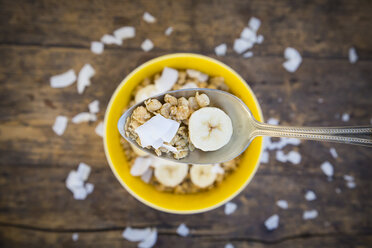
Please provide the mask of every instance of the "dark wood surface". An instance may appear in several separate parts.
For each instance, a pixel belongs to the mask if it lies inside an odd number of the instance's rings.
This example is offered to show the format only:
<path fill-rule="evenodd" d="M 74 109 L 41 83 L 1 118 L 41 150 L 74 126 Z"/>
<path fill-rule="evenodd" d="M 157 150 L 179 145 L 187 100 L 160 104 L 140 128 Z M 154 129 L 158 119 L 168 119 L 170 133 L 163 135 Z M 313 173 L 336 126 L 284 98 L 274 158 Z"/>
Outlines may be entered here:
<path fill-rule="evenodd" d="M 302 162 L 295 165 L 275 161 L 275 152 L 270 152 L 270 163 L 261 165 L 254 179 L 245 190 L 233 200 L 239 205 L 237 211 L 229 217 L 225 215 L 222 207 L 204 214 L 181 216 L 158 212 L 138 202 L 123 189 L 114 177 L 105 159 L 102 141 L 93 131 L 97 123 L 69 125 L 64 135 L 60 137 L 54 134 L 51 128 L 57 115 L 72 117 L 79 112 L 87 111 L 87 105 L 94 99 L 100 99 L 99 121 L 103 119 L 105 108 L 115 88 L 126 75 L 143 62 L 161 55 L 176 52 L 194 52 L 214 57 L 214 46 L 224 42 L 228 44 L 228 56 L 217 58 L 235 69 L 247 80 L 259 99 L 265 118 L 274 117 L 280 119 L 281 124 L 302 125 L 368 125 L 372 116 L 372 1 L 260 1 L 63 1 L 1 1 L 0 6 L 0 247 L 137 247 L 120 236 L 126 226 L 142 227 L 153 226 L 158 228 L 159 236 L 156 247 L 223 247 L 228 241 L 238 247 L 372 247 L 372 152 L 368 148 L 303 141 L 299 147 L 285 147 L 286 151 L 296 149 L 302 154 Z M 244 59 L 231 51 L 232 44 L 252 15 L 263 20 L 259 32 L 265 36 L 264 44 L 254 46 L 254 58 Z M 52 89 L 49 84 L 50 77 L 72 68 L 78 71 L 86 63 L 91 63 L 96 70 L 92 83 L 81 96 L 77 94 L 76 85 L 62 89 Z M 65 186 L 66 175 L 82 161 L 93 167 L 89 181 L 95 184 L 95 191 L 83 201 L 75 201 Z M 136 38 L 124 42 L 123 46 L 106 46 L 103 55 L 94 55 L 90 50 L 90 42 L 124 25 L 136 26 Z M 283 50 L 289 46 L 296 48 L 303 56 L 303 63 L 293 75 L 283 70 Z M 277 230 L 268 233 L 263 224 L 264 220 L 275 213 L 280 215 L 280 224 Z M 334 181 L 328 182 L 319 165 L 328 159 L 335 167 Z M 178 236 L 175 230 L 180 223 L 184 223 L 191 228 L 191 235 L 185 238 Z M 319 217 L 313 220 L 303 221 L 302 212 L 308 209 L 318 209 Z M 145 37 L 154 41 L 155 48 L 146 54 L 139 47 Z M 356 64 L 350 64 L 347 55 L 350 46 L 355 46 L 360 58 Z M 358 186 L 354 189 L 348 189 L 343 178 L 344 173 L 353 175 Z M 156 24 L 147 24 L 141 19 L 145 10 L 151 12 L 158 20 Z M 303 197 L 307 189 L 312 189 L 317 195 L 317 200 L 308 203 Z M 289 204 L 289 210 L 281 210 L 274 203 L 279 199 L 286 199 Z M 170 25 L 176 30 L 170 37 L 164 36 L 164 31 Z M 341 122 L 340 115 L 345 112 L 350 113 L 350 122 Z M 337 159 L 331 158 L 329 147 L 335 147 L 339 155 Z M 71 235 L 77 231 L 80 236 L 77 242 L 72 242 Z M 343 190 L 339 195 L 334 192 L 336 188 Z M 325 103 L 319 104 L 318 98 L 323 98 Z"/>

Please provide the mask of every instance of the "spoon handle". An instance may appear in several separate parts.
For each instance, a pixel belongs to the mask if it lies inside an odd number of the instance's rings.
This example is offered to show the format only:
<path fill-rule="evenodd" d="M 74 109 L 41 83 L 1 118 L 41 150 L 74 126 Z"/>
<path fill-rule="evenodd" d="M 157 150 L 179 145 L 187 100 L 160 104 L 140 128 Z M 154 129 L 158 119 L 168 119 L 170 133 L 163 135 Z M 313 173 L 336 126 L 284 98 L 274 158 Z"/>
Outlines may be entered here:
<path fill-rule="evenodd" d="M 302 127 L 280 126 L 273 125 L 257 122 L 255 122 L 255 127 L 254 136 L 260 136 L 283 137 L 305 139 L 309 140 L 324 141 L 351 144 L 372 147 L 372 126 L 344 127 Z"/>

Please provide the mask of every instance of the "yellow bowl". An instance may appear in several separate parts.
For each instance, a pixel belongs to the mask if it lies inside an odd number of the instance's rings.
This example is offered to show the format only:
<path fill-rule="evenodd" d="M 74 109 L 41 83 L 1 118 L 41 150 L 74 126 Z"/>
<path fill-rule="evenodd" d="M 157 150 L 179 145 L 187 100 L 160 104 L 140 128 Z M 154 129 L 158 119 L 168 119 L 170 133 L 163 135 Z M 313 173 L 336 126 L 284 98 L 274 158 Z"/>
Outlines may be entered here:
<path fill-rule="evenodd" d="M 214 59 L 200 55 L 184 53 L 161 56 L 151 60 L 138 67 L 123 80 L 114 93 L 108 105 L 105 116 L 104 129 L 104 145 L 106 157 L 111 168 L 116 177 L 125 189 L 132 195 L 144 204 L 161 211 L 180 214 L 200 213 L 213 209 L 229 201 L 245 188 L 252 178 L 258 167 L 263 144 L 262 138 L 256 138 L 244 153 L 241 161 L 237 169 L 231 175 L 227 176 L 219 186 L 211 190 L 205 192 L 194 194 L 179 195 L 157 191 L 154 187 L 143 182 L 140 178 L 130 175 L 130 167 L 120 142 L 120 135 L 117 129 L 117 123 L 121 115 L 124 108 L 129 104 L 131 93 L 136 86 L 145 78 L 151 76 L 160 71 L 165 67 L 170 67 L 178 69 L 195 69 L 213 76 L 222 76 L 233 94 L 239 97 L 249 108 L 256 119 L 262 121 L 263 119 L 261 110 L 258 102 L 254 94 L 246 82 L 233 69 L 222 63 Z"/>

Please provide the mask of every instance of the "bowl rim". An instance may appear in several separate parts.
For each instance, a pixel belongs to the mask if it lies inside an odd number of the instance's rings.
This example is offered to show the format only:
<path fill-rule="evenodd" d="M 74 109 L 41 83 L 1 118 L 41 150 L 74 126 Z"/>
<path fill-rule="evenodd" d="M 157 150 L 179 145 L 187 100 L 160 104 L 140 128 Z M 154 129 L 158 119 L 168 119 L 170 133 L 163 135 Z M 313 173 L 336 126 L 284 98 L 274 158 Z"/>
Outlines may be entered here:
<path fill-rule="evenodd" d="M 221 206 L 237 196 L 240 193 L 244 190 L 251 181 L 256 173 L 260 165 L 261 156 L 264 149 L 264 145 L 262 142 L 258 157 L 257 162 L 253 171 L 249 177 L 243 185 L 235 192 L 220 202 L 212 206 L 204 208 L 193 210 L 175 210 L 169 209 L 156 205 L 151 202 L 144 199 L 135 192 L 128 186 L 124 182 L 116 170 L 109 154 L 108 143 L 106 137 L 108 117 L 114 101 L 122 88 L 125 84 L 127 80 L 144 68 L 151 64 L 159 62 L 159 61 L 171 58 L 184 57 L 196 57 L 200 59 L 205 59 L 224 67 L 234 73 L 245 86 L 248 90 L 258 110 L 259 117 L 263 121 L 264 119 L 260 105 L 254 93 L 251 88 L 248 84 L 236 71 L 226 64 L 221 62 L 216 59 L 203 55 L 192 53 L 174 53 L 170 54 L 162 55 L 161 56 L 151 59 L 142 64 L 138 66 L 124 78 L 116 88 L 110 99 L 105 111 L 104 122 L 104 134 L 103 138 L 104 148 L 105 155 L 110 167 L 116 178 L 125 189 L 136 199 L 145 205 L 157 210 L 167 213 L 178 214 L 194 214 L 207 212 L 217 208 Z"/>

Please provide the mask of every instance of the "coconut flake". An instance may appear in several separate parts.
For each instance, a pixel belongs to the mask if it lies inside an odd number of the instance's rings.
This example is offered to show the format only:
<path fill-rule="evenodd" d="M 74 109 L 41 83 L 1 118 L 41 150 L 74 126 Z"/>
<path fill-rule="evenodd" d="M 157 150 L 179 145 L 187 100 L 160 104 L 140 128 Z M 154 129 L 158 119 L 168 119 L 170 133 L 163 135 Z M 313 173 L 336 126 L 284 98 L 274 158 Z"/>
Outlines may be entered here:
<path fill-rule="evenodd" d="M 50 84 L 52 88 L 62 88 L 67 87 L 73 84 L 76 80 L 76 75 L 73 69 L 70 69 L 64 73 L 50 77 Z"/>
<path fill-rule="evenodd" d="M 148 168 L 145 173 L 143 173 L 141 177 L 142 181 L 146 182 L 144 183 L 149 183 L 152 177 L 153 171 L 151 168 Z"/>
<path fill-rule="evenodd" d="M 235 39 L 234 43 L 233 48 L 236 53 L 240 54 L 249 49 L 253 47 L 253 42 L 242 39 Z"/>
<path fill-rule="evenodd" d="M 352 46 L 349 50 L 349 62 L 353 64 L 357 62 L 358 58 L 358 56 L 356 52 L 356 49 L 353 47 Z"/>
<path fill-rule="evenodd" d="M 234 247 L 231 243 L 227 243 L 224 248 L 234 248 Z"/>
<path fill-rule="evenodd" d="M 91 171 L 91 170 L 90 166 L 82 162 L 81 163 L 80 162 L 77 170 L 77 173 L 79 176 L 83 181 L 87 180 Z"/>
<path fill-rule="evenodd" d="M 263 150 L 260 161 L 262 163 L 268 163 L 269 161 L 269 152 L 265 150 L 264 152 Z"/>
<path fill-rule="evenodd" d="M 225 56 L 226 54 L 227 49 L 227 45 L 224 43 L 222 44 L 221 44 L 215 47 L 215 52 L 217 56 Z"/>
<path fill-rule="evenodd" d="M 287 61 L 283 63 L 283 66 L 287 71 L 292 73 L 296 71 L 300 65 L 302 61 L 302 58 L 300 54 L 296 49 L 289 47 L 287 47 L 284 52 L 284 56 Z"/>
<path fill-rule="evenodd" d="M 223 169 L 220 165 L 221 164 L 214 164 L 211 170 L 213 173 L 220 174 L 224 174 L 225 171 Z"/>
<path fill-rule="evenodd" d="M 82 200 L 86 199 L 87 195 L 91 193 L 92 192 L 94 187 L 92 184 L 88 184 L 88 182 L 84 187 L 84 181 L 89 177 L 90 171 L 90 166 L 84 163 L 80 163 L 78 167 L 77 171 L 72 170 L 69 174 L 66 179 L 66 186 L 73 194 L 74 199 L 78 200 Z"/>
<path fill-rule="evenodd" d="M 73 194 L 74 199 L 77 200 L 82 200 L 86 199 L 87 195 L 88 195 L 86 189 L 83 187 L 78 188 L 74 189 Z"/>
<path fill-rule="evenodd" d="M 264 36 L 262 35 L 258 35 L 257 38 L 256 43 L 261 44 L 262 44 L 262 43 L 264 40 Z"/>
<path fill-rule="evenodd" d="M 354 177 L 350 175 L 345 175 L 343 176 L 344 180 L 349 181 L 354 181 Z"/>
<path fill-rule="evenodd" d="M 314 219 L 318 216 L 318 211 L 316 210 L 306 210 L 308 211 L 304 211 L 303 215 L 303 219 L 305 220 Z"/>
<path fill-rule="evenodd" d="M 230 215 L 235 212 L 235 211 L 237 208 L 237 204 L 232 202 L 229 202 L 225 204 L 225 208 L 224 211 L 226 215 Z"/>
<path fill-rule="evenodd" d="M 352 189 L 353 188 L 357 187 L 356 186 L 355 182 L 354 181 L 350 181 L 348 182 L 347 183 L 347 187 Z"/>
<path fill-rule="evenodd" d="M 83 181 L 80 176 L 77 172 L 73 170 L 74 171 L 70 171 L 66 180 L 66 186 L 70 191 L 74 192 L 76 188 L 77 189 L 83 187 L 84 182 Z"/>
<path fill-rule="evenodd" d="M 242 31 L 240 36 L 241 38 L 251 42 L 255 43 L 257 39 L 256 32 L 253 30 L 247 27 L 242 30 L 244 31 Z"/>
<path fill-rule="evenodd" d="M 141 44 L 141 48 L 146 52 L 147 52 L 153 49 L 154 45 L 152 41 L 148 39 L 147 39 Z"/>
<path fill-rule="evenodd" d="M 113 44 L 118 45 L 122 45 L 122 40 L 117 38 L 118 37 L 112 36 L 114 35 L 104 34 L 106 35 L 102 36 L 101 41 L 103 43 L 109 45 Z"/>
<path fill-rule="evenodd" d="M 277 206 L 283 209 L 288 209 L 288 202 L 285 200 L 278 200 L 276 203 Z"/>
<path fill-rule="evenodd" d="M 122 237 L 129 241 L 133 242 L 137 242 L 145 240 L 145 239 L 151 235 L 152 231 L 150 228 L 139 229 L 128 227 L 123 231 L 122 236 Z"/>
<path fill-rule="evenodd" d="M 189 228 L 183 223 L 179 225 L 177 229 L 177 232 L 180 236 L 185 237 L 189 235 Z"/>
<path fill-rule="evenodd" d="M 249 58 L 253 57 L 253 52 L 251 51 L 247 51 L 247 52 L 243 54 L 243 58 Z"/>
<path fill-rule="evenodd" d="M 331 149 L 330 147 L 330 152 L 333 158 L 337 158 L 338 156 L 336 149 L 332 147 Z"/>
<path fill-rule="evenodd" d="M 335 191 L 338 195 L 339 194 L 342 192 L 340 188 L 336 188 Z"/>
<path fill-rule="evenodd" d="M 60 136 L 65 132 L 67 126 L 68 120 L 69 119 L 65 116 L 57 116 L 55 120 L 55 122 L 52 128 L 55 133 Z"/>
<path fill-rule="evenodd" d="M 150 248 L 154 246 L 157 240 L 157 230 L 158 229 L 154 228 L 151 230 L 151 234 L 146 238 L 138 244 L 138 248 Z"/>
<path fill-rule="evenodd" d="M 168 91 L 172 88 L 177 81 L 178 79 L 178 71 L 174 69 L 166 67 L 164 67 L 161 76 L 158 80 L 155 81 L 155 84 L 156 88 L 160 93 Z"/>
<path fill-rule="evenodd" d="M 94 41 L 92 42 L 91 43 L 91 51 L 96 54 L 102 54 L 104 49 L 104 44 L 102 42 Z"/>
<path fill-rule="evenodd" d="M 85 185 L 85 189 L 87 193 L 87 194 L 91 194 L 92 193 L 94 189 L 94 185 L 91 183 L 86 183 Z"/>
<path fill-rule="evenodd" d="M 156 18 L 149 13 L 147 12 L 145 12 L 143 16 L 143 20 L 148 23 L 154 23 L 156 22 Z"/>
<path fill-rule="evenodd" d="M 324 174 L 329 177 L 332 177 L 334 173 L 334 171 L 333 167 L 331 163 L 327 161 L 326 161 L 321 164 L 321 168 Z"/>
<path fill-rule="evenodd" d="M 80 71 L 78 76 L 77 89 L 78 93 L 81 94 L 82 94 L 85 88 L 86 87 L 91 85 L 90 79 L 95 75 L 95 71 L 93 67 L 89 64 L 85 64 Z"/>
<path fill-rule="evenodd" d="M 133 38 L 135 37 L 135 28 L 131 26 L 124 26 L 114 31 L 113 33 L 117 40 L 123 40 Z"/>
<path fill-rule="evenodd" d="M 292 163 L 292 164 L 296 164 L 300 163 L 301 159 L 301 155 L 296 151 L 293 151 L 289 152 L 286 156 L 282 150 L 278 150 L 276 153 L 276 159 L 281 162 L 283 162 L 283 163 L 288 161 Z"/>
<path fill-rule="evenodd" d="M 85 112 L 83 112 L 78 114 L 72 118 L 72 123 L 77 124 L 84 122 L 92 121 L 96 121 L 97 119 L 96 115 L 91 113 Z"/>
<path fill-rule="evenodd" d="M 130 171 L 131 175 L 136 176 L 140 176 L 144 174 L 149 168 L 152 163 L 152 161 L 150 158 L 142 157 L 137 157 L 135 160 L 134 164 L 132 166 Z"/>
<path fill-rule="evenodd" d="M 342 121 L 347 122 L 350 120 L 350 115 L 347 113 L 343 113 L 342 116 Z"/>
<path fill-rule="evenodd" d="M 309 190 L 308 190 L 305 195 L 305 199 L 308 201 L 312 201 L 316 199 L 317 198 L 315 193 L 313 191 Z"/>
<path fill-rule="evenodd" d="M 72 240 L 76 242 L 79 238 L 79 234 L 77 233 L 73 233 L 72 236 Z"/>
<path fill-rule="evenodd" d="M 279 120 L 275 118 L 270 118 L 267 120 L 267 124 L 274 125 L 278 125 L 279 124 Z"/>
<path fill-rule="evenodd" d="M 198 88 L 198 86 L 194 83 L 192 82 L 190 82 L 185 84 L 180 88 L 183 89 L 187 89 Z"/>
<path fill-rule="evenodd" d="M 170 36 L 173 31 L 173 27 L 168 27 L 165 31 L 165 35 L 168 36 Z"/>
<path fill-rule="evenodd" d="M 251 17 L 249 21 L 248 25 L 252 30 L 257 31 L 259 28 L 261 24 L 261 22 L 258 18 L 254 17 Z"/>
<path fill-rule="evenodd" d="M 104 129 L 103 131 L 104 128 L 102 120 L 96 127 L 95 130 L 96 134 L 102 137 L 103 137 L 104 133 Z"/>
<path fill-rule="evenodd" d="M 89 111 L 90 113 L 95 114 L 99 112 L 99 100 L 95 100 L 93 101 L 88 105 Z"/>
<path fill-rule="evenodd" d="M 266 229 L 270 231 L 276 229 L 278 227 L 279 223 L 279 216 L 276 214 L 270 217 L 264 222 Z"/>
<path fill-rule="evenodd" d="M 201 82 L 205 82 L 207 81 L 209 76 L 206 74 L 196 70 L 192 69 L 187 69 L 186 72 L 189 77 L 196 79 Z"/>

